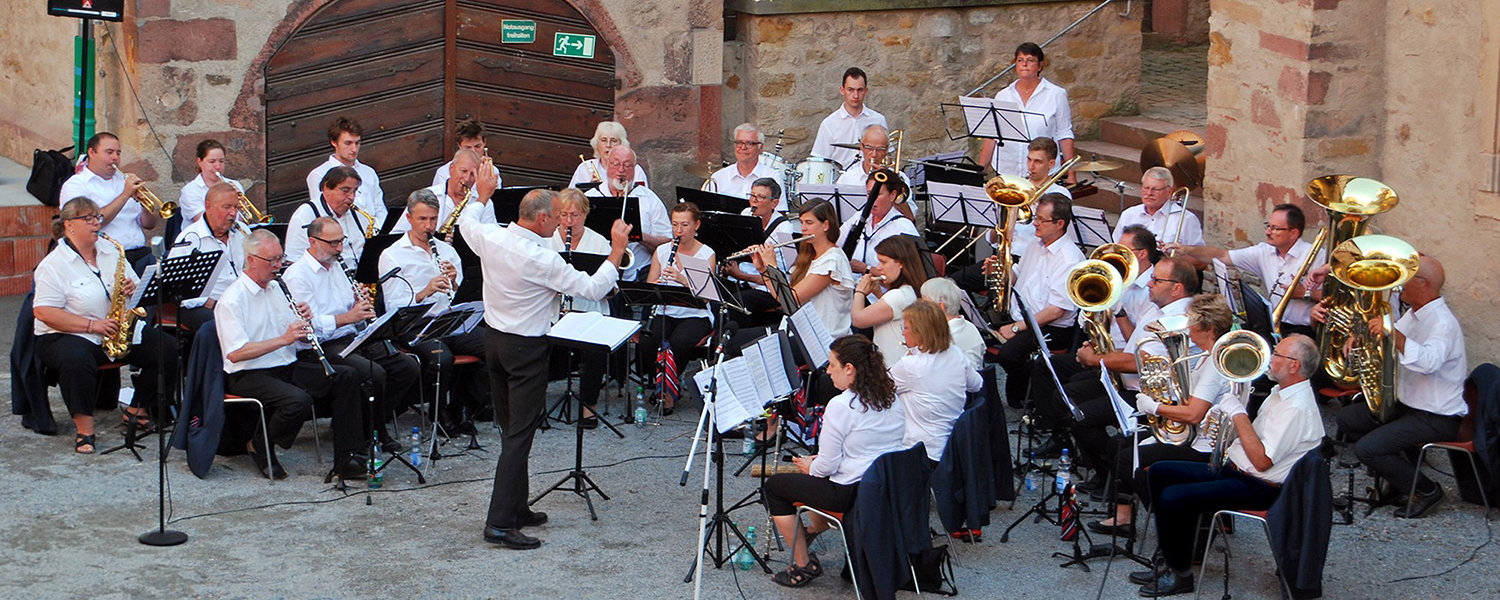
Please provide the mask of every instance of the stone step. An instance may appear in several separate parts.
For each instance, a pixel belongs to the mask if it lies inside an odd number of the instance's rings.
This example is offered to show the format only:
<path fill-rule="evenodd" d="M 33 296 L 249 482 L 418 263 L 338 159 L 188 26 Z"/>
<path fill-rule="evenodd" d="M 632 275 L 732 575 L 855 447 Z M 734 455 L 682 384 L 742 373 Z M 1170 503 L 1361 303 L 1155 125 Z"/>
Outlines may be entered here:
<path fill-rule="evenodd" d="M 1101 174 L 1107 177 L 1130 182 L 1139 183 L 1142 173 L 1139 164 L 1141 149 L 1104 141 L 1079 141 L 1074 144 L 1077 155 L 1083 157 L 1082 161 L 1091 161 L 1096 157 L 1100 160 L 1108 160 L 1123 163 L 1123 168 Z"/>
<path fill-rule="evenodd" d="M 43 205 L 25 190 L 25 183 L 30 174 L 30 168 L 0 156 L 0 296 L 21 295 L 31 290 L 32 272 L 46 253 L 51 239 L 51 222 L 58 209 Z"/>
<path fill-rule="evenodd" d="M 1187 129 L 1203 134 L 1202 128 L 1192 128 L 1145 116 L 1119 116 L 1100 119 L 1100 140 L 1133 148 L 1144 148 L 1147 143 L 1175 131 Z"/>

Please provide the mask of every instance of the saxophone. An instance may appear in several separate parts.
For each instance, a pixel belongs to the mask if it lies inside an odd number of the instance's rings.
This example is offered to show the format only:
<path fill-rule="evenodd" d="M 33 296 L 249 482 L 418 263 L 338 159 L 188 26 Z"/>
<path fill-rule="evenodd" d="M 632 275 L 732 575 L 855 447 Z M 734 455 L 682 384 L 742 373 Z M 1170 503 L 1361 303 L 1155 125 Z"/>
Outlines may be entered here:
<path fill-rule="evenodd" d="M 464 186 L 461 192 L 461 198 L 450 213 L 444 222 L 440 225 L 436 231 L 437 235 L 443 238 L 449 238 L 469 200 L 472 190 L 470 186 Z"/>
<path fill-rule="evenodd" d="M 107 357 L 112 361 L 118 361 L 130 352 L 131 341 L 137 320 L 146 316 L 146 312 L 142 307 L 126 310 L 126 303 L 130 300 L 130 296 L 124 293 L 125 283 L 128 279 L 127 270 L 128 268 L 123 245 L 100 232 L 99 237 L 114 245 L 119 255 L 110 302 L 110 306 L 105 319 L 117 321 L 118 328 L 115 334 L 103 339 L 102 346 Z"/>

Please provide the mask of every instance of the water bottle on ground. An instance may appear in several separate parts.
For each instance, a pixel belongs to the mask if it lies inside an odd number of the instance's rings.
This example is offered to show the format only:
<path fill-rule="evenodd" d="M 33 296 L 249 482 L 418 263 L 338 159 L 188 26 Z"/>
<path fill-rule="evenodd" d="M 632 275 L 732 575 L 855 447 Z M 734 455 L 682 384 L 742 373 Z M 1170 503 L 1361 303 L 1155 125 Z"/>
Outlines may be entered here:
<path fill-rule="evenodd" d="M 367 485 L 369 489 L 380 489 L 383 484 L 383 460 L 377 455 L 371 457 L 367 466 L 368 476 Z M 378 433 L 372 430 L 372 437 L 378 440 Z"/>
<path fill-rule="evenodd" d="M 1071 481 L 1071 470 L 1072 462 L 1068 449 L 1064 448 L 1057 463 L 1056 490 L 1057 494 L 1064 494 Z"/>
<path fill-rule="evenodd" d="M 636 428 L 643 428 L 647 423 L 649 417 L 649 413 L 643 395 L 638 395 L 635 404 L 633 415 Z"/>
<path fill-rule="evenodd" d="M 1027 469 L 1025 477 L 1025 489 L 1028 491 L 1034 491 L 1040 488 L 1040 473 L 1036 461 L 1036 455 L 1032 451 L 1030 465 Z"/>
<path fill-rule="evenodd" d="M 750 571 L 755 564 L 755 560 L 749 548 L 756 544 L 756 534 L 755 527 L 752 526 L 747 529 L 746 536 L 747 544 L 739 548 L 736 552 L 733 559 L 736 567 L 743 571 Z"/>
<path fill-rule="evenodd" d="M 410 439 L 410 461 L 413 466 L 420 468 L 422 464 L 421 437 L 420 427 L 413 427 Z"/>

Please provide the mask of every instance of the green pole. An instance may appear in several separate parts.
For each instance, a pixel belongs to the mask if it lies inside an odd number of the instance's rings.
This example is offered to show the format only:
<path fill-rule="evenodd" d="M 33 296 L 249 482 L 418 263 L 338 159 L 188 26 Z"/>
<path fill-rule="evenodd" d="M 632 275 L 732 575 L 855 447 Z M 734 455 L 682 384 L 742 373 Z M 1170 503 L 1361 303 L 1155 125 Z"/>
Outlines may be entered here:
<path fill-rule="evenodd" d="M 95 125 L 94 110 L 95 98 L 94 79 L 95 61 L 94 42 L 92 32 L 92 21 L 88 19 L 81 19 L 79 35 L 75 37 L 75 107 L 73 123 L 73 129 L 75 133 L 75 156 L 82 156 L 87 141 L 94 133 Z"/>

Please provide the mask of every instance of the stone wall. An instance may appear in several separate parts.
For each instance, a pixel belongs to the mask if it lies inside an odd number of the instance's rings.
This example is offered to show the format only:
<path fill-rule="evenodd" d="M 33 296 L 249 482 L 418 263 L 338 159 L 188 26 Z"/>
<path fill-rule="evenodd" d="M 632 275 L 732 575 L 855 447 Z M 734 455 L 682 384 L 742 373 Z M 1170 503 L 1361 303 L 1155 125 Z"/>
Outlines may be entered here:
<path fill-rule="evenodd" d="M 31 165 L 33 150 L 37 148 L 61 148 L 71 144 L 73 93 L 73 43 L 78 31 L 78 20 L 45 15 L 45 2 L 28 2 L 7 12 L 5 25 L 0 27 L 0 155 L 26 165 Z"/>
<path fill-rule="evenodd" d="M 770 15 L 739 14 L 735 41 L 726 46 L 724 140 L 730 140 L 729 131 L 741 121 L 757 122 L 768 133 L 784 127 L 789 139 L 797 139 L 782 155 L 800 159 L 808 154 L 821 119 L 840 105 L 839 80 L 846 67 L 859 66 L 870 74 L 868 105 L 886 116 L 892 127 L 905 129 L 904 157 L 913 157 L 967 147 L 964 141 L 949 141 L 938 105 L 951 102 L 1011 64 L 1015 47 L 1023 41 L 1043 41 L 1096 6 L 1094 1 L 1029 3 L 982 7 Z M 1069 90 L 1076 133 L 1081 139 L 1096 135 L 1098 118 L 1112 114 L 1133 114 L 1137 109 L 1140 66 L 1140 7 L 1121 17 L 1121 8 L 1108 7 L 1048 48 L 1045 77 Z M 992 95 L 1011 81 L 1010 76 L 986 89 L 981 95 Z M 728 142 L 721 142 L 723 157 L 733 156 Z M 954 131 L 961 133 L 961 122 L 954 122 Z"/>
<path fill-rule="evenodd" d="M 1474 241 L 1500 239 L 1500 174 L 1495 127 L 1500 9 L 1481 0 L 1380 0 L 1268 3 L 1249 0 L 1212 0 L 1207 142 L 1211 159 L 1205 187 L 1207 231 L 1211 243 L 1240 246 L 1262 241 L 1265 215 L 1276 202 L 1296 202 L 1311 214 L 1308 238 L 1326 221 L 1323 210 L 1305 199 L 1304 184 L 1317 175 L 1344 173 L 1376 178 L 1393 187 L 1402 198 L 1399 207 L 1375 218 L 1377 227 L 1444 261 L 1449 276 L 1445 293 L 1466 330 L 1471 364 L 1494 360 L 1500 349 L 1500 325 L 1483 318 L 1500 283 L 1486 245 Z"/>

